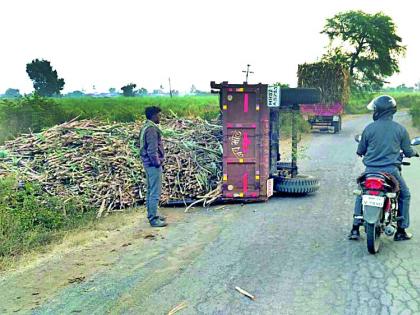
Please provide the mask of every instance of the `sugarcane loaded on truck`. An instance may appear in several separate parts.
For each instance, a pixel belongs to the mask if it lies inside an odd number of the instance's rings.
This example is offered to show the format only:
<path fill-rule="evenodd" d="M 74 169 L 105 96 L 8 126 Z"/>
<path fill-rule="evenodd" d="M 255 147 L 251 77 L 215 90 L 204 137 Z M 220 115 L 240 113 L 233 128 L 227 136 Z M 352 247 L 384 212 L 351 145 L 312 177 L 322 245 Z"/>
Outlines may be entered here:
<path fill-rule="evenodd" d="M 224 82 L 218 84 L 211 82 L 212 93 L 219 93 L 223 130 L 223 170 L 222 199 L 251 201 L 266 200 L 276 192 L 299 193 L 303 194 L 315 192 L 319 187 L 319 182 L 316 178 L 299 174 L 297 164 L 297 147 L 298 143 L 297 124 L 297 118 L 299 114 L 299 104 L 307 104 L 320 103 L 320 93 L 318 89 L 306 88 L 283 88 L 261 84 L 250 85 L 246 83 L 240 84 L 231 84 Z M 279 138 L 280 116 L 283 110 L 288 110 L 292 112 L 292 161 L 284 162 L 280 160 L 279 147 Z"/>
<path fill-rule="evenodd" d="M 347 104 L 349 97 L 349 75 L 348 70 L 339 64 L 328 62 L 319 62 L 315 63 L 298 65 L 298 87 L 310 87 L 319 88 L 321 93 L 320 98 L 320 102 L 316 104 L 301 104 L 300 109 L 301 113 L 305 119 L 310 125 L 312 129 L 317 129 L 321 131 L 327 131 L 333 133 L 337 133 L 341 131 L 342 127 L 342 116 L 344 113 L 344 105 Z"/>

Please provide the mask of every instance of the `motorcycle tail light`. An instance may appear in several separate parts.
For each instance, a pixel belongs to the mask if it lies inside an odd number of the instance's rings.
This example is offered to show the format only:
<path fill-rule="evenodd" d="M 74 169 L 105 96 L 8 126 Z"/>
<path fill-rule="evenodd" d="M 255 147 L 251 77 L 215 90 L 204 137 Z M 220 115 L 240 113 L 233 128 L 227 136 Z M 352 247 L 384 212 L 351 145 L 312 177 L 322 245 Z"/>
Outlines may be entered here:
<path fill-rule="evenodd" d="M 368 178 L 367 180 L 366 178 L 365 184 L 364 184 L 367 189 L 382 190 L 384 189 L 384 183 L 382 179 L 376 178 Z"/>

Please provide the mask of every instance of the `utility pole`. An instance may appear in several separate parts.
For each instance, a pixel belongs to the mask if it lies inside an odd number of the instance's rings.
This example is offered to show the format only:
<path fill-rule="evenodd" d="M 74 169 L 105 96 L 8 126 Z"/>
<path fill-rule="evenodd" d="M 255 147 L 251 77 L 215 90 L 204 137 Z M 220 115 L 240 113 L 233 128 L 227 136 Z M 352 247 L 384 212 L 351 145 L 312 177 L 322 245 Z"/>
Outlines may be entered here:
<path fill-rule="evenodd" d="M 169 88 L 170 96 L 172 99 L 172 94 L 171 81 L 169 76 Z"/>
<path fill-rule="evenodd" d="M 250 71 L 250 66 L 252 65 L 248 64 L 247 65 L 247 70 L 245 70 L 241 72 L 246 73 L 246 81 L 244 82 L 248 83 L 248 78 L 249 74 L 253 74 L 255 72 Z"/>

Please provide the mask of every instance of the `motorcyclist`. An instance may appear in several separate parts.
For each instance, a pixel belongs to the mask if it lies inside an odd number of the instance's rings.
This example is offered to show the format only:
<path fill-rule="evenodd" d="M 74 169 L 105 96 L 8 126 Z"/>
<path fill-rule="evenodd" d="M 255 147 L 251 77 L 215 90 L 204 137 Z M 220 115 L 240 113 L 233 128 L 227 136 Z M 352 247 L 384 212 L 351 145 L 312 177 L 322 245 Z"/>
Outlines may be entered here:
<path fill-rule="evenodd" d="M 357 154 L 363 158 L 363 162 L 366 167 L 366 172 L 385 172 L 393 175 L 398 181 L 400 185 L 400 193 L 398 201 L 399 207 L 399 216 L 404 218 L 398 222 L 397 230 L 394 236 L 394 241 L 410 240 L 413 236 L 405 231 L 409 226 L 410 191 L 401 174 L 401 152 L 408 158 L 420 155 L 410 146 L 410 138 L 406 128 L 394 121 L 393 116 L 397 110 L 397 105 L 395 99 L 387 95 L 382 95 L 372 100 L 368 105 L 368 109 L 374 111 L 373 116 L 374 122 L 368 125 L 363 132 L 357 150 Z M 355 218 L 362 216 L 362 197 L 358 195 L 355 205 L 353 226 L 349 236 L 349 240 L 356 240 L 360 239 L 360 235 L 359 228 L 362 223 L 361 219 Z"/>

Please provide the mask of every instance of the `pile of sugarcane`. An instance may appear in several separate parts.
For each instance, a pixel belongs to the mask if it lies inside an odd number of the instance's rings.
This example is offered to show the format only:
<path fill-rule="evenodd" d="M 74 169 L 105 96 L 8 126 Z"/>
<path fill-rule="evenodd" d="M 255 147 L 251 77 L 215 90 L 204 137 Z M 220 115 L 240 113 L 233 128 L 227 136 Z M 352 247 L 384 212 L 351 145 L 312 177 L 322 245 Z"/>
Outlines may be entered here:
<path fill-rule="evenodd" d="M 25 134 L 11 141 L 6 142 L 0 149 L 0 177 L 13 175 L 22 182 L 35 182 L 41 185 L 46 193 L 68 200 L 75 198 L 84 199 L 90 206 L 98 207 L 100 213 L 113 211 L 140 204 L 145 201 L 146 181 L 145 174 L 139 156 L 139 133 L 142 123 L 122 123 L 108 124 L 103 122 L 88 120 L 75 120 L 51 128 L 43 132 L 35 134 Z M 162 203 L 166 204 L 171 201 L 201 200 L 207 202 L 215 200 L 220 194 L 219 186 L 222 174 L 221 162 L 222 154 L 222 128 L 217 124 L 198 119 L 191 120 L 175 118 L 165 118 L 161 124 L 166 154 L 164 169 L 162 192 Z"/>
<path fill-rule="evenodd" d="M 317 62 L 309 64 L 306 63 L 298 66 L 298 87 L 304 87 L 319 88 L 321 91 L 321 103 L 326 104 L 333 104 L 338 102 L 344 105 L 348 102 L 350 90 L 349 73 L 342 65 L 329 62 Z"/>

